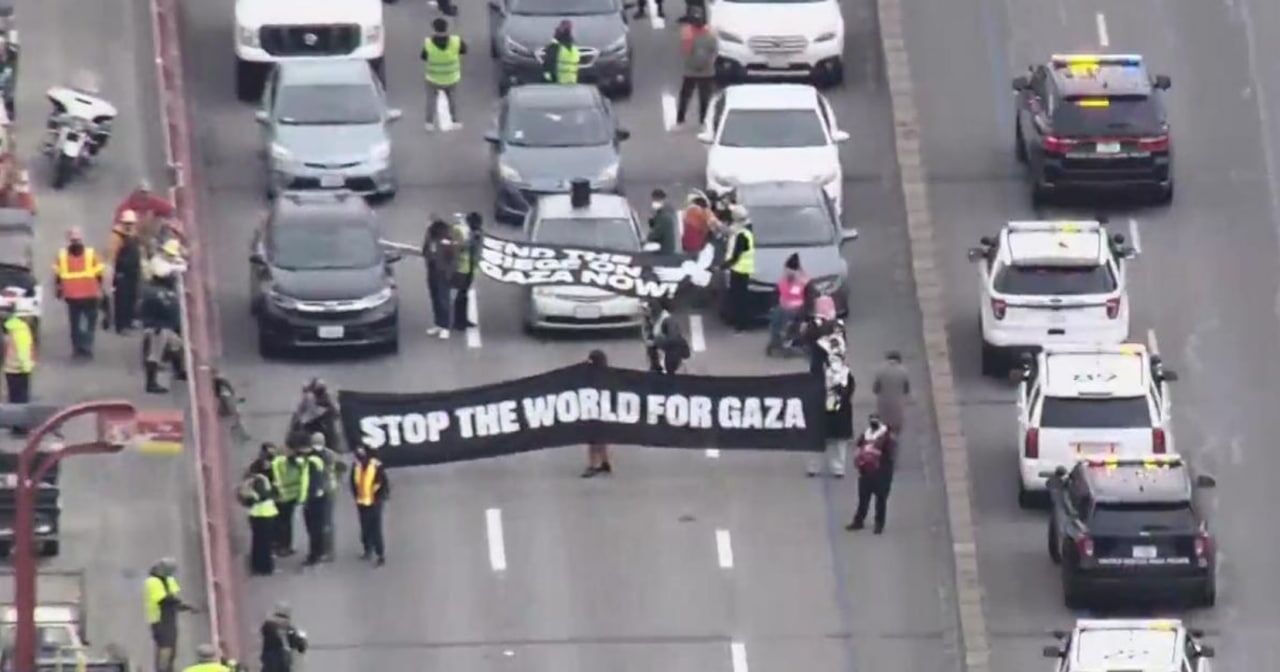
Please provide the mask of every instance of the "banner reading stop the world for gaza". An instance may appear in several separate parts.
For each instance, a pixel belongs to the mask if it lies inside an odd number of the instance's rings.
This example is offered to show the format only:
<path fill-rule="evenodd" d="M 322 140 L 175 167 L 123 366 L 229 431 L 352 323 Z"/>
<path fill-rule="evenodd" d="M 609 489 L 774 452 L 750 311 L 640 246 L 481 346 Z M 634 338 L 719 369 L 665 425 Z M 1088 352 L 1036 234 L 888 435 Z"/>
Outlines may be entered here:
<path fill-rule="evenodd" d="M 412 394 L 341 391 L 338 399 L 348 440 L 378 449 L 380 459 L 388 466 L 428 465 L 501 456 L 554 447 L 593 442 L 679 448 L 705 448 L 798 451 L 820 451 L 823 445 L 824 400 L 821 380 L 808 374 L 753 377 L 668 376 L 639 371 L 594 366 L 584 363 L 521 379 L 466 390 Z"/>

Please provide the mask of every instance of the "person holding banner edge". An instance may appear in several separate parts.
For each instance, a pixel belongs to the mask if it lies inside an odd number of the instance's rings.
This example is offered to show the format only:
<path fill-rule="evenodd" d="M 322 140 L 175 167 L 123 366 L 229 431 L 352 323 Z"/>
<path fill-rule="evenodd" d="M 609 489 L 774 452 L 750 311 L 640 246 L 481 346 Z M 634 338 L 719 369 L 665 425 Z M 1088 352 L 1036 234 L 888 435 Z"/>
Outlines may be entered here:
<path fill-rule="evenodd" d="M 476 266 L 481 254 L 483 220 L 479 213 L 472 211 L 465 216 L 465 225 L 455 225 L 456 238 L 459 242 L 453 288 L 455 293 L 453 307 L 453 326 L 461 331 L 477 327 L 469 320 L 469 309 L 470 291 L 474 281 Z"/>
<path fill-rule="evenodd" d="M 604 443 L 590 442 L 588 446 L 588 466 L 581 475 L 582 478 L 591 478 L 599 474 L 605 474 L 612 475 L 612 469 L 608 453 L 608 445 Z M 593 366 L 603 368 L 608 366 L 607 356 L 603 351 L 596 349 L 589 353 L 587 362 Z"/>
<path fill-rule="evenodd" d="M 690 346 L 681 331 L 677 322 L 672 318 L 671 301 L 668 297 L 662 297 L 645 304 L 645 319 L 643 325 L 643 335 L 650 371 L 670 375 L 676 374 L 681 365 L 691 354 Z"/>
<path fill-rule="evenodd" d="M 432 214 L 423 245 L 422 252 L 426 265 L 428 290 L 430 297 L 434 321 L 434 325 L 426 330 L 427 335 L 447 340 L 450 335 L 452 303 L 451 298 L 453 276 L 456 266 L 457 242 L 454 237 L 453 228 L 439 216 Z"/>

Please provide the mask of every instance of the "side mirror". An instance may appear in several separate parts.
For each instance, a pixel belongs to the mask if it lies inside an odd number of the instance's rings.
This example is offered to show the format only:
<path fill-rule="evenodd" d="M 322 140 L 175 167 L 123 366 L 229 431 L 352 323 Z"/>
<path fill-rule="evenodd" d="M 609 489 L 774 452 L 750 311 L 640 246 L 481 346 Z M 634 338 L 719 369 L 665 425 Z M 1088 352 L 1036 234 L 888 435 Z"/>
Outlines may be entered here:
<path fill-rule="evenodd" d="M 1160 375 L 1160 379 L 1164 382 L 1176 382 L 1179 378 L 1178 374 L 1174 371 L 1162 371 Z"/>
<path fill-rule="evenodd" d="M 651 241 L 643 243 L 642 250 L 646 252 L 652 253 L 660 251 L 661 247 L 661 243 Z"/>
<path fill-rule="evenodd" d="M 269 121 L 269 117 L 268 113 L 264 110 L 256 110 L 254 116 L 256 121 L 260 124 L 267 124 Z"/>
<path fill-rule="evenodd" d="M 250 263 L 260 265 L 265 264 L 265 260 L 262 254 L 258 252 L 250 252 L 249 259 Z"/>
<path fill-rule="evenodd" d="M 1154 79 L 1153 84 L 1156 89 L 1167 90 L 1171 87 L 1171 80 L 1169 76 L 1165 75 L 1157 75 Z"/>
<path fill-rule="evenodd" d="M 1030 88 L 1030 78 L 1026 76 L 1014 77 L 1011 84 L 1012 90 L 1021 92 Z"/>
<path fill-rule="evenodd" d="M 979 239 L 980 244 L 986 247 L 995 247 L 997 243 L 995 239 L 990 236 L 984 236 Z"/>
<path fill-rule="evenodd" d="M 1216 479 L 1208 475 L 1201 474 L 1195 477 L 1195 485 L 1200 488 L 1212 488 L 1216 487 Z"/>
<path fill-rule="evenodd" d="M 616 139 L 619 141 L 623 141 L 628 140 L 631 136 L 630 131 L 625 129 L 617 129 L 615 135 Z"/>
<path fill-rule="evenodd" d="M 1216 653 L 1215 649 L 1211 646 L 1205 645 L 1198 645 L 1196 652 L 1199 657 L 1206 658 L 1211 658 L 1215 657 Z"/>
<path fill-rule="evenodd" d="M 837 143 L 841 143 L 847 141 L 850 137 L 849 133 L 843 130 L 837 130 L 832 133 L 832 139 Z"/>
<path fill-rule="evenodd" d="M 840 234 L 841 242 L 844 243 L 851 242 L 858 239 L 860 234 L 857 229 L 842 229 Z"/>
<path fill-rule="evenodd" d="M 697 139 L 704 144 L 710 144 L 714 141 L 713 134 L 709 131 L 702 131 L 697 135 Z"/>
<path fill-rule="evenodd" d="M 403 114 L 402 110 L 398 108 L 392 108 L 387 111 L 387 120 L 390 122 L 394 122 L 402 118 Z"/>
<path fill-rule="evenodd" d="M 500 137 L 496 131 L 490 131 L 485 133 L 484 140 L 489 143 L 495 145 L 500 142 Z"/>
<path fill-rule="evenodd" d="M 1042 655 L 1047 658 L 1061 658 L 1064 654 L 1063 650 L 1059 646 L 1053 645 L 1043 647 L 1042 651 Z"/>

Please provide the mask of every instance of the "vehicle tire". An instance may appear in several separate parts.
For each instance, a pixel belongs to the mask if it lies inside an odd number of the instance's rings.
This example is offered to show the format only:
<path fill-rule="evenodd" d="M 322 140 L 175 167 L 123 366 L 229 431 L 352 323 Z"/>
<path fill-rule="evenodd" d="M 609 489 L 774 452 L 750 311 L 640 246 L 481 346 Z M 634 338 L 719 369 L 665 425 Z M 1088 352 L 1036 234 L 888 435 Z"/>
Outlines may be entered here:
<path fill-rule="evenodd" d="M 1057 534 L 1056 523 L 1051 520 L 1048 527 L 1047 542 L 1047 548 L 1049 557 L 1054 564 L 1061 564 L 1062 558 L 1061 547 L 1057 539 Z"/>
<path fill-rule="evenodd" d="M 237 58 L 235 74 L 237 99 L 242 102 L 253 102 L 258 100 L 261 96 L 264 83 L 263 68 L 255 63 Z"/>
<path fill-rule="evenodd" d="M 1216 604 L 1216 577 L 1210 576 L 1206 581 L 1201 591 L 1199 598 L 1199 605 L 1205 608 L 1213 608 Z"/>
<path fill-rule="evenodd" d="M 38 555 L 41 557 L 56 557 L 60 552 L 60 542 L 57 540 L 51 540 L 39 544 L 38 549 Z"/>
<path fill-rule="evenodd" d="M 1062 575 L 1062 579 L 1063 599 L 1065 607 L 1072 610 L 1078 610 L 1084 607 L 1084 600 L 1078 584 L 1070 574 L 1066 564 L 1063 564 Z"/>
<path fill-rule="evenodd" d="M 1168 205 L 1173 201 L 1174 195 L 1174 184 L 1172 180 L 1166 188 L 1162 188 L 1158 190 L 1156 198 L 1156 203 L 1160 205 Z"/>
<path fill-rule="evenodd" d="M 818 83 L 821 88 L 832 88 L 840 86 L 844 80 L 844 69 L 842 61 L 838 60 L 833 65 L 824 71 Z"/>
<path fill-rule="evenodd" d="M 491 58 L 496 59 L 499 57 L 499 54 L 497 42 L 491 38 L 489 41 L 489 54 Z M 492 28 L 491 31 L 492 34 Z"/>
<path fill-rule="evenodd" d="M 59 153 L 55 160 L 53 173 L 52 186 L 56 191 L 62 189 L 69 180 L 73 169 L 72 160 L 64 154 Z"/>
<path fill-rule="evenodd" d="M 387 81 L 386 76 L 385 57 L 378 57 L 370 60 L 370 65 L 382 86 L 385 90 Z"/>
<path fill-rule="evenodd" d="M 1018 504 L 1020 509 L 1031 509 L 1036 507 L 1038 503 L 1037 493 L 1026 489 L 1020 479 L 1018 487 Z"/>
<path fill-rule="evenodd" d="M 258 332 L 258 348 L 260 356 L 265 359 L 270 359 L 278 357 L 280 350 L 279 346 L 271 340 L 269 333 L 259 325 Z"/>
<path fill-rule="evenodd" d="M 11 555 L 12 547 L 11 542 L 4 541 L 6 542 L 0 542 L 0 558 L 7 558 Z"/>
<path fill-rule="evenodd" d="M 1027 163 L 1028 156 L 1022 132 L 1019 123 L 1015 120 L 1015 156 L 1017 161 L 1023 164 Z"/>
<path fill-rule="evenodd" d="M 629 76 L 623 83 L 615 87 L 613 91 L 615 97 L 619 99 L 627 99 L 631 97 L 634 89 L 633 81 Z"/>
<path fill-rule="evenodd" d="M 983 376 L 990 377 L 1000 377 L 1007 373 L 1008 366 L 1003 352 L 997 347 L 991 345 L 983 341 L 981 355 L 981 371 Z"/>
<path fill-rule="evenodd" d="M 387 342 L 384 347 L 385 352 L 390 355 L 395 355 L 399 353 L 400 349 L 400 340 L 398 335 Z"/>

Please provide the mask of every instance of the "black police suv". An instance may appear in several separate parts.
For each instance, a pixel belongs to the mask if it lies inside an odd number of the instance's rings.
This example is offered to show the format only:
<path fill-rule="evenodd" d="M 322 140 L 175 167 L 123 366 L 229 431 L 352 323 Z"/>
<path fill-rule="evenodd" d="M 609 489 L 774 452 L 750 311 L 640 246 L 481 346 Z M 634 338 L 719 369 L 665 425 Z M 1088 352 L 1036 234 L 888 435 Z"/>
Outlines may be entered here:
<path fill-rule="evenodd" d="M 1016 96 L 1015 150 L 1017 159 L 1028 166 L 1033 204 L 1039 205 L 1054 194 L 1074 189 L 1138 190 L 1153 194 L 1159 203 L 1170 202 L 1174 192 L 1170 131 L 1163 96 L 1172 83 L 1166 75 L 1151 77 L 1139 55 L 1053 55 L 1048 63 L 1029 68 L 1031 74 L 1013 79 Z"/>
<path fill-rule="evenodd" d="M 1048 553 L 1054 562 L 1060 564 L 1065 605 L 1073 609 L 1100 598 L 1121 595 L 1127 598 L 1176 598 L 1211 607 L 1216 600 L 1215 545 L 1197 501 L 1197 489 L 1216 485 L 1211 476 L 1192 476 L 1189 468 L 1177 455 L 1154 455 L 1143 458 L 1093 457 L 1080 461 L 1071 471 L 1060 468 L 1048 477 L 1051 513 L 1048 531 Z"/>
<path fill-rule="evenodd" d="M 391 265 L 402 257 L 396 252 L 384 250 L 374 212 L 364 199 L 349 191 L 331 192 L 287 192 L 274 202 L 269 215 L 254 235 L 250 253 L 251 271 L 250 282 L 251 310 L 258 320 L 259 350 L 265 358 L 286 350 L 309 347 L 382 345 L 393 351 L 398 348 L 398 292 Z"/>

